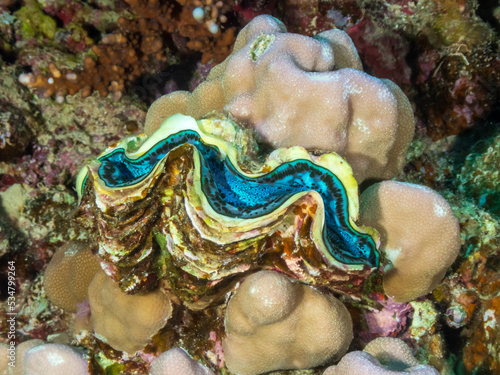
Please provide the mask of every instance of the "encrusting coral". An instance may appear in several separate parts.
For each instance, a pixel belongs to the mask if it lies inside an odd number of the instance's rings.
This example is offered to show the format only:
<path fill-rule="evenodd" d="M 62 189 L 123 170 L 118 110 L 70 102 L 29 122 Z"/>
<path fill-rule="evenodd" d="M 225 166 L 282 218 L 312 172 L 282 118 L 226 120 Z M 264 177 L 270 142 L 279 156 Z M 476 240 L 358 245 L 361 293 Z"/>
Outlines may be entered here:
<path fill-rule="evenodd" d="M 225 329 L 227 336 L 223 341 L 224 358 L 230 371 L 240 375 L 252 375 L 280 369 L 305 369 L 315 367 L 328 361 L 338 359 L 345 353 L 353 337 L 351 316 L 341 302 L 332 296 L 323 294 L 306 285 L 300 284 L 280 273 L 272 271 L 263 271 L 252 274 L 244 280 L 228 304 L 225 319 Z"/>
<path fill-rule="evenodd" d="M 98 258 L 93 253 L 88 243 L 71 242 L 58 249 L 52 258 L 45 272 L 44 279 L 44 286 L 49 300 L 57 306 L 69 312 L 76 312 L 78 304 L 88 300 L 88 287 L 94 276 L 101 268 Z"/>
<path fill-rule="evenodd" d="M 420 375 L 439 375 L 439 372 L 431 366 L 421 365 L 412 354 L 410 348 L 400 339 L 385 337 L 381 337 L 370 342 L 363 351 L 356 351 L 348 353 L 336 366 L 332 366 L 326 369 L 323 375 L 348 375 L 352 374 L 361 375 L 395 375 L 399 374 Z"/>
<path fill-rule="evenodd" d="M 154 334 L 165 325 L 172 313 L 172 305 L 169 299 L 162 290 L 156 290 L 143 295 L 128 295 L 122 292 L 117 284 L 103 272 L 99 272 L 95 276 L 88 288 L 89 300 L 93 327 L 96 335 L 115 349 L 132 354 L 144 348 Z"/>
<path fill-rule="evenodd" d="M 158 129 L 164 119 L 176 113 L 192 116 L 198 119 L 213 112 L 224 112 L 238 123 L 254 129 L 261 139 L 275 147 L 300 145 L 311 151 L 336 152 L 345 157 L 353 169 L 355 178 L 360 183 L 366 179 L 385 179 L 393 177 L 400 172 L 406 152 L 414 132 L 414 121 L 411 106 L 402 91 L 392 82 L 371 77 L 361 70 L 361 63 L 352 42 L 344 32 L 336 30 L 320 33 L 313 38 L 287 33 L 283 24 L 271 16 L 258 16 L 239 33 L 232 53 L 225 61 L 212 69 L 207 79 L 192 93 L 179 91 L 160 98 L 151 106 L 146 119 L 145 132 L 149 134 Z"/>
<path fill-rule="evenodd" d="M 360 220 L 363 224 L 372 226 L 380 232 L 382 241 L 380 250 L 393 264 L 385 270 L 384 281 L 385 293 L 397 302 L 407 302 L 430 292 L 439 284 L 448 268 L 457 257 L 461 244 L 459 224 L 449 204 L 441 195 L 429 188 L 418 185 L 393 181 L 385 181 L 371 186 L 361 195 L 360 212 Z"/>

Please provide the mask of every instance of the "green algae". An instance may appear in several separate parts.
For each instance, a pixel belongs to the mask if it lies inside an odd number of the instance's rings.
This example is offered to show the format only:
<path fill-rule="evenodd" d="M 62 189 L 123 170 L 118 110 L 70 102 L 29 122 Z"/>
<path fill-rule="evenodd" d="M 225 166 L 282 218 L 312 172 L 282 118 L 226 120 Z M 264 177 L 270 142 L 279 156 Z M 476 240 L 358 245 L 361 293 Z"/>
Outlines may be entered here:
<path fill-rule="evenodd" d="M 117 375 L 122 374 L 126 367 L 126 366 L 118 363 L 108 358 L 101 352 L 94 357 L 101 368 L 104 369 L 106 375 Z"/>
<path fill-rule="evenodd" d="M 251 59 L 255 62 L 262 55 L 268 50 L 274 41 L 275 39 L 275 35 L 271 34 L 263 34 L 258 37 L 255 40 L 250 47 L 250 51 L 249 51 Z"/>
<path fill-rule="evenodd" d="M 54 38 L 57 28 L 56 20 L 45 14 L 36 1 L 31 0 L 27 0 L 24 6 L 19 9 L 15 14 L 21 24 L 20 27 L 20 33 L 23 39 L 30 39 L 34 38 L 41 39 L 44 37 L 52 40 Z"/>
<path fill-rule="evenodd" d="M 458 2 L 451 0 L 442 0 L 438 2 L 438 13 L 431 27 L 438 37 L 441 42 L 446 46 L 457 44 L 464 44 L 470 47 L 483 44 L 491 39 L 493 35 L 491 28 L 477 17 L 469 16 L 465 10 L 460 7 Z"/>

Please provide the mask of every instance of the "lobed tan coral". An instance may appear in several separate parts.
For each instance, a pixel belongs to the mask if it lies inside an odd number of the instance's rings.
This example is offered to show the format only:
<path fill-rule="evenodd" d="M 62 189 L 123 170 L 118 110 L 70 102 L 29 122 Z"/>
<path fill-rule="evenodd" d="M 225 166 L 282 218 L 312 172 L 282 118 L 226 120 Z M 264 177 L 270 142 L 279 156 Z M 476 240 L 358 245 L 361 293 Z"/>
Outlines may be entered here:
<path fill-rule="evenodd" d="M 163 353 L 152 362 L 149 375 L 214 375 L 213 371 L 203 366 L 192 358 L 181 348 L 173 348 Z"/>
<path fill-rule="evenodd" d="M 326 369 L 323 375 L 349 375 L 353 374 L 360 375 L 395 375 L 399 374 L 422 375 L 439 375 L 439 372 L 434 368 L 430 366 L 420 364 L 412 354 L 410 349 L 401 339 L 386 337 L 381 337 L 372 341 L 365 347 L 364 351 L 356 351 L 348 353 L 336 366 L 332 366 Z"/>
<path fill-rule="evenodd" d="M 459 224 L 448 203 L 443 197 L 433 190 L 424 186 L 393 181 L 385 181 L 371 186 L 361 195 L 360 206 L 360 223 L 374 227 L 381 234 L 381 244 L 380 251 L 392 262 L 392 266 L 387 270 L 384 276 L 384 287 L 386 294 L 398 302 L 407 302 L 430 292 L 439 284 L 448 268 L 454 261 L 457 256 L 461 244 Z"/>
<path fill-rule="evenodd" d="M 142 295 L 128 295 L 122 292 L 117 284 L 103 272 L 99 272 L 95 276 L 88 289 L 92 322 L 96 336 L 101 339 L 115 349 L 133 354 L 147 345 L 153 335 L 157 333 L 165 324 L 172 314 L 172 304 L 163 291 L 158 289 L 152 292 Z"/>
<path fill-rule="evenodd" d="M 361 63 L 350 38 L 341 30 L 332 30 L 321 33 L 312 38 L 294 34 L 287 34 L 284 25 L 275 18 L 268 16 L 258 16 L 238 34 L 232 54 L 225 61 L 213 68 L 206 80 L 192 93 L 179 91 L 160 98 L 151 106 L 146 119 L 145 132 L 151 135 L 166 118 L 178 112 L 200 119 L 213 111 L 224 112 L 240 124 L 245 124 L 254 129 L 261 139 L 275 147 L 300 145 L 310 150 L 326 152 L 334 151 L 345 157 L 353 168 L 355 177 L 359 183 L 367 179 L 385 179 L 394 177 L 401 170 L 407 149 L 414 133 L 414 119 L 409 101 L 400 89 L 392 82 L 371 77 L 361 70 Z"/>
<path fill-rule="evenodd" d="M 351 316 L 342 303 L 331 295 L 325 295 L 308 286 L 296 282 L 284 275 L 274 271 L 260 271 L 246 278 L 228 303 L 225 319 L 225 331 L 227 336 L 223 341 L 224 356 L 228 369 L 235 374 L 244 375 L 258 374 L 279 369 L 299 369 L 312 368 L 328 361 L 340 358 L 346 351 L 353 337 Z"/>
<path fill-rule="evenodd" d="M 77 304 L 84 302 L 88 299 L 88 294 L 87 289 L 94 276 L 100 269 L 100 264 L 97 258 L 93 254 L 89 245 L 85 243 L 71 242 L 58 249 L 52 258 L 45 272 L 44 281 L 44 286 L 49 300 L 57 306 L 69 312 L 77 312 Z"/>

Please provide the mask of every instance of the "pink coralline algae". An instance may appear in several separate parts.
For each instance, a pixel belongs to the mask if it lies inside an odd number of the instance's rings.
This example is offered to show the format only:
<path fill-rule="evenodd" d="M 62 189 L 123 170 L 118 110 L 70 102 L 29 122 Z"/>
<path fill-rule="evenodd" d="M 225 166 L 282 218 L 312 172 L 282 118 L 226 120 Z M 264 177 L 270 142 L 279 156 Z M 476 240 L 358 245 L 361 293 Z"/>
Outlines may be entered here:
<path fill-rule="evenodd" d="M 412 309 L 410 304 L 406 303 L 395 303 L 392 299 L 382 296 L 381 301 L 382 307 L 377 311 L 370 311 L 364 313 L 368 329 L 367 333 L 362 333 L 365 340 L 370 338 L 391 336 L 394 337 L 407 329 L 407 325 L 411 317 Z"/>
<path fill-rule="evenodd" d="M 410 46 L 410 42 L 397 33 L 388 30 L 384 30 L 381 25 L 377 25 L 369 18 L 365 17 L 356 24 L 348 29 L 347 33 L 352 39 L 358 51 L 370 68 L 370 73 L 378 77 L 390 79 L 407 88 L 411 81 L 411 76 L 412 72 L 405 59 L 409 52 Z"/>

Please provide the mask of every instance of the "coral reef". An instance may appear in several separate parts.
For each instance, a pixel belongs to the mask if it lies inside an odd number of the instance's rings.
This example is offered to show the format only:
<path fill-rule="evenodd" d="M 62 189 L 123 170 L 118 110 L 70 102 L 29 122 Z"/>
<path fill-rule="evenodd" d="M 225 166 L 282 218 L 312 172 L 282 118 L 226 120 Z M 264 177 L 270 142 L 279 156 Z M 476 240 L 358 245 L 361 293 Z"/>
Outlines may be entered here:
<path fill-rule="evenodd" d="M 436 143 L 416 141 L 419 151 L 411 157 L 418 160 L 419 169 L 411 169 L 406 178 L 409 182 L 425 181 L 434 186 L 448 186 L 442 192 L 451 206 L 459 221 L 462 241 L 460 261 L 433 293 L 435 307 L 431 304 L 424 308 L 417 307 L 422 317 L 415 325 L 413 332 L 418 335 L 421 357 L 441 367 L 446 360 L 456 368 L 446 370 L 469 374 L 474 372 L 495 373 L 498 363 L 496 355 L 499 349 L 498 342 L 493 330 L 488 327 L 491 321 L 492 306 L 498 290 L 496 281 L 499 273 L 497 258 L 500 229 L 497 218 L 487 211 L 491 206 L 479 207 L 480 201 L 468 193 L 461 181 L 464 164 L 474 160 L 481 160 L 478 156 L 484 145 L 490 145 L 490 131 L 485 134 L 481 131 L 481 140 L 477 143 L 477 138 L 467 139 L 446 139 Z M 492 176 L 490 183 L 494 186 L 498 186 L 498 181 Z M 490 129 L 495 134 L 498 128 L 494 127 Z M 481 176 L 482 170 L 474 171 Z"/>
<path fill-rule="evenodd" d="M 89 362 L 81 351 L 66 345 L 47 343 L 36 346 L 28 350 L 25 355 L 23 363 L 23 369 L 24 373 L 36 375 L 54 374 L 55 375 L 64 375 L 70 373 L 76 375 L 90 375 L 89 368 Z"/>
<path fill-rule="evenodd" d="M 59 375 L 71 374 L 80 375 L 90 375 L 89 363 L 88 359 L 80 349 L 61 344 L 47 343 L 42 340 L 36 339 L 26 341 L 18 345 L 15 349 L 15 353 L 9 353 L 9 356 L 2 354 L 2 359 L 6 359 L 10 362 L 3 364 L 0 360 L 0 373 L 4 375 L 21 375 L 25 374 L 42 375 L 50 374 Z"/>
<path fill-rule="evenodd" d="M 73 312 L 77 312 L 77 305 L 82 303 L 88 300 L 88 287 L 95 274 L 100 268 L 100 264 L 93 254 L 88 244 L 72 242 L 59 248 L 53 256 L 49 265 L 45 271 L 44 276 L 44 287 L 48 297 L 55 305 L 67 311 Z"/>
<path fill-rule="evenodd" d="M 416 110 L 429 136 L 435 140 L 458 133 L 486 118 L 494 110 L 495 104 L 499 99 L 500 85 L 498 49 L 495 45 L 495 36 L 490 26 L 474 14 L 477 2 L 458 2 L 446 0 L 432 1 L 421 0 L 417 2 L 388 2 L 373 13 L 365 12 L 362 20 L 347 31 L 362 56 L 370 72 L 379 77 L 391 79 L 406 88 L 412 87 L 409 93 L 416 106 Z M 406 63 L 413 53 L 416 59 L 416 64 Z"/>
<path fill-rule="evenodd" d="M 497 260 L 499 252 L 500 236 L 500 225 L 497 218 L 469 203 L 456 205 L 461 212 L 462 235 L 468 255 L 453 274 L 446 278 L 443 284 L 433 292 L 436 299 L 443 307 L 446 323 L 452 330 L 461 332 L 461 340 L 460 345 L 463 349 L 463 371 L 470 373 L 477 371 L 496 373 L 500 368 L 497 355 L 500 348 L 498 327 L 496 323 L 500 316 L 498 293 L 500 286 L 500 268 Z"/>
<path fill-rule="evenodd" d="M 272 274 L 292 285 L 287 296 L 306 295 L 347 307 L 353 325 L 348 353 L 339 363 L 328 361 L 316 368 L 274 371 L 278 375 L 304 374 L 317 375 L 344 368 L 350 374 L 363 363 L 376 371 L 416 371 L 446 374 L 496 374 L 499 370 L 498 291 L 500 227 L 498 221 L 498 122 L 494 115 L 500 95 L 497 5 L 490 2 L 437 0 L 397 1 L 336 0 L 330 1 L 276 0 L 209 1 L 9 0 L 0 2 L 0 322 L 0 373 L 24 373 L 26 353 L 41 346 L 41 355 L 62 358 L 64 374 L 82 369 L 82 373 L 135 374 L 159 373 L 234 374 L 235 361 L 228 354 L 230 310 L 251 301 L 240 321 L 272 322 L 268 325 L 252 324 L 250 337 L 264 335 L 268 327 L 284 327 L 292 321 L 300 322 L 284 338 L 296 335 L 306 341 L 319 326 L 319 319 L 311 320 L 303 334 L 295 332 L 305 321 L 295 317 L 315 310 L 303 305 L 304 300 L 282 298 L 283 306 L 267 305 L 281 288 L 256 289 L 255 300 L 239 298 L 258 275 Z M 385 121 L 383 129 L 405 129 L 407 139 L 397 148 L 398 131 L 375 142 L 385 149 L 368 150 L 368 162 L 337 149 L 352 165 L 362 196 L 377 189 L 376 181 L 388 177 L 436 190 L 435 197 L 458 218 L 461 244 L 457 260 L 427 265 L 445 278 L 420 289 L 421 298 L 400 304 L 384 294 L 393 264 L 384 247 L 388 238 L 378 219 L 371 224 L 380 229 L 380 237 L 357 221 L 358 191 L 346 161 L 332 153 L 325 157 L 321 148 L 280 148 L 264 141 L 261 127 L 270 118 L 326 118 L 333 113 L 321 113 L 321 97 L 308 113 L 301 80 L 286 80 L 283 73 L 295 72 L 298 77 L 342 75 L 350 72 L 388 91 L 387 112 L 369 115 L 386 119 L 394 116 L 397 101 L 411 111 L 402 91 L 408 96 L 416 118 L 416 135 L 407 151 L 411 130 Z M 252 185 L 247 194 L 231 170 L 243 176 L 277 176 L 276 169 L 300 165 L 317 171 L 324 162 L 344 186 L 347 209 L 336 207 L 349 244 L 360 234 L 370 236 L 378 248 L 377 253 L 350 246 L 348 253 L 327 247 L 317 224 L 332 222 L 318 188 L 265 218 L 251 218 L 252 210 L 229 218 L 210 208 L 212 202 L 227 208 L 225 198 L 198 180 L 205 154 L 192 143 L 171 150 L 163 160 L 147 150 L 138 160 L 131 159 L 148 139 L 161 140 L 148 126 L 147 136 L 142 135 L 146 106 L 159 96 L 171 93 L 152 107 L 147 116 L 161 125 L 168 115 L 189 107 L 194 111 L 205 100 L 208 112 L 197 115 L 204 140 L 217 139 L 218 158 L 225 167 L 214 181 L 225 183 L 223 193 L 233 192 L 231 184 L 239 183 L 234 199 L 244 198 L 248 209 L 263 191 Z M 84 287 L 95 268 L 68 273 L 62 253 L 76 243 L 86 245 L 85 258 L 106 271 L 98 273 L 107 286 L 91 294 L 102 302 L 101 292 L 112 291 L 121 309 L 106 308 L 104 321 L 112 320 L 111 329 L 100 336 L 95 319 L 100 302 L 90 307 Z M 273 29 L 274 42 L 264 36 L 252 48 L 243 41 L 258 14 L 278 15 L 292 35 L 279 26 Z M 80 285 L 77 299 L 61 310 L 48 284 L 58 273 Z M 416 220 L 430 206 L 422 204 L 406 226 L 394 217 L 403 249 L 407 238 L 425 243 L 418 233 L 441 229 Z M 207 83 L 233 86 L 242 109 L 258 103 L 265 117 L 247 121 L 222 94 Z M 169 317 L 140 316 L 142 302 L 134 302 L 160 293 Z M 271 96 L 259 103 L 265 83 L 258 75 L 268 78 L 290 98 L 285 102 Z M 217 68 L 212 65 L 229 55 L 237 28 L 250 22 L 229 59 Z M 411 199 L 398 197 L 395 191 L 391 196 L 398 219 Z M 376 139 L 379 128 L 372 127 L 361 145 L 345 142 L 348 151 Z M 378 337 L 404 339 L 381 352 Z M 268 64 L 259 72 L 249 69 L 267 58 L 275 56 L 276 66 Z M 78 192 L 74 189 L 78 171 L 86 165 L 98 168 L 81 175 Z M 255 348 L 279 342 L 279 336 L 256 340 Z M 121 213 L 116 198 L 136 194 Z M 379 254 L 357 265 L 352 254 Z M 295 40 L 275 55 L 276 40 Z M 128 173 L 154 178 L 142 185 Z M 265 351 L 254 364 L 273 362 Z M 40 82 L 39 89 L 27 89 L 18 78 L 28 83 Z M 355 104 L 362 94 L 349 91 L 348 99 Z M 45 367 L 41 359 L 36 372 L 57 373 Z M 317 130 L 318 141 L 327 141 L 328 133 Z M 302 41 L 308 41 L 309 54 L 301 55 Z M 128 186 L 107 187 L 104 181 L 123 183 Z M 272 310 L 286 317 L 274 323 Z M 101 163 L 109 166 L 109 173 L 98 173 Z M 128 336 L 124 324 L 141 334 Z M 412 268 L 428 263 L 417 257 Z M 131 312 L 137 321 L 131 322 L 122 312 Z M 302 133 L 286 146 L 306 139 Z M 328 68 L 309 63 L 330 61 Z M 168 230 L 159 231 L 169 217 Z M 361 116 L 358 105 L 350 114 Z M 286 189 L 294 189 L 284 175 Z M 246 80 L 248 68 L 255 79 Z M 326 337 L 329 327 L 316 335 Z M 330 50 L 330 57 L 315 53 Z M 367 206 L 360 202 L 360 217 Z M 344 133 L 356 130 L 351 124 Z"/>
<path fill-rule="evenodd" d="M 67 95 L 73 95 L 79 91 L 85 98 L 95 91 L 106 97 L 111 92 L 115 101 L 119 100 L 127 88 L 139 92 L 142 85 L 141 78 L 146 75 L 159 73 L 179 60 L 176 56 L 190 55 L 194 52 L 202 52 L 202 63 L 210 61 L 217 64 L 228 55 L 235 36 L 235 27 L 228 24 L 226 15 L 231 9 L 230 4 L 219 2 L 213 7 L 206 5 L 205 10 L 210 13 L 206 24 L 198 22 L 193 15 L 193 11 L 199 2 L 183 1 L 162 2 L 158 1 L 128 0 L 128 9 L 120 9 L 120 5 L 116 5 L 116 13 L 112 13 L 104 7 L 98 12 L 87 4 L 83 5 L 75 1 L 65 4 L 56 1 L 45 4 L 43 9 L 36 1 L 31 0 L 15 14 L 23 22 L 19 33 L 25 41 L 36 37 L 50 40 L 65 39 L 63 54 L 73 50 L 78 51 L 78 60 L 69 66 L 54 60 L 46 66 L 38 66 L 33 62 L 28 61 L 34 72 L 20 75 L 19 81 L 28 87 L 35 89 L 45 97 L 55 96 L 57 102 L 62 103 Z M 89 23 L 91 19 L 93 23 L 92 27 L 100 34 L 100 38 L 91 38 L 86 30 L 74 26 L 79 22 Z M 55 20 L 50 15 L 62 19 L 69 32 L 58 28 Z M 217 26 L 223 21 L 228 26 L 223 28 Z"/>
<path fill-rule="evenodd" d="M 149 374 L 152 375 L 214 375 L 214 372 L 203 366 L 190 357 L 185 351 L 180 348 L 173 348 L 163 353 L 152 362 Z"/>
<path fill-rule="evenodd" d="M 467 156 L 466 161 L 457 179 L 458 189 L 478 202 L 479 207 L 486 209 L 497 217 L 500 217 L 500 185 L 497 183 L 500 179 L 500 173 L 498 166 L 500 163 L 500 135 L 486 140 L 475 147 L 475 151 Z"/>
<path fill-rule="evenodd" d="M 351 329 L 341 335 L 349 338 L 340 349 L 318 338 L 325 332 L 330 337 L 348 324 L 330 311 L 344 309 L 330 292 L 343 293 L 369 304 L 375 304 L 371 297 L 356 293 L 367 287 L 366 278 L 379 264 L 377 232 L 369 227 L 355 225 L 358 214 L 357 187 L 352 170 L 343 158 L 332 152 L 317 156 L 298 146 L 278 148 L 264 158 L 251 135 L 259 136 L 260 129 L 243 130 L 221 112 L 223 108 L 215 108 L 215 115 L 199 120 L 179 114 L 166 118 L 175 107 L 181 112 L 191 104 L 196 112 L 205 105 L 204 98 L 210 98 L 202 87 L 222 87 L 218 77 L 225 82 L 237 73 L 239 64 L 243 65 L 273 56 L 272 47 L 278 40 L 298 51 L 301 42 L 307 51 L 315 41 L 295 36 L 267 34 L 247 41 L 246 37 L 262 29 L 281 30 L 280 23 L 269 17 L 259 17 L 250 23 L 238 38 L 234 54 L 212 71 L 194 93 L 176 92 L 157 101 L 148 112 L 146 125 L 149 136 L 133 136 L 113 145 L 81 171 L 76 180 L 80 203 L 79 220 L 87 229 L 97 233 L 98 256 L 108 276 L 133 298 L 160 286 L 185 308 L 193 311 L 208 309 L 221 304 L 226 293 L 237 287 L 233 298 L 228 301 L 224 327 L 211 325 L 216 338 L 224 328 L 221 349 L 230 372 L 255 374 L 278 369 L 314 367 L 343 355 L 351 339 Z M 401 184 L 409 189 L 417 189 L 430 204 L 423 216 L 434 215 L 449 248 L 445 261 L 430 261 L 441 267 L 434 272 L 430 285 L 419 286 L 408 295 L 392 295 L 397 300 L 411 300 L 433 289 L 457 254 L 458 232 L 456 220 L 446 202 L 430 189 Z M 393 119 L 404 118 L 403 124 L 393 123 L 390 127 L 404 129 L 393 134 L 396 152 L 388 159 L 401 159 L 409 136 L 413 136 L 413 119 L 402 93 L 373 79 L 372 85 L 385 87 L 385 94 L 376 97 L 383 103 L 389 96 L 394 104 Z M 337 58 L 339 76 L 352 73 L 357 56 L 345 34 L 332 32 L 330 47 L 317 45 L 326 62 L 326 51 Z M 409 202 L 399 215 L 406 215 L 413 220 L 402 220 L 394 214 L 403 231 L 394 232 L 397 241 L 406 241 L 406 230 L 425 220 L 415 215 L 415 205 Z M 160 325 L 128 350 L 94 328 L 95 334 L 116 349 L 131 353 L 144 348 Z M 313 351 L 307 353 L 297 346 L 283 350 L 285 343 L 281 338 L 296 331 L 303 340 L 315 340 L 317 345 L 305 345 Z M 278 297 L 281 313 L 263 308 L 259 297 L 254 304 L 245 289 L 257 291 L 265 296 L 265 288 L 273 290 L 263 307 Z M 396 267 L 414 267 L 414 261 L 404 254 L 415 252 L 417 245 L 403 249 L 401 261 L 386 251 L 384 267 L 388 268 L 392 259 Z M 329 293 L 322 295 L 307 287 L 300 292 L 293 282 L 275 281 L 277 270 L 307 284 L 322 288 Z M 391 248 L 391 234 L 381 216 L 372 220 L 381 227 L 383 249 Z M 309 339 L 306 333 L 312 327 L 296 321 L 325 321 Z M 409 199 L 407 195 L 390 194 L 396 208 Z M 424 243 L 429 233 L 416 231 L 416 243 Z M 413 278 L 407 273 L 405 283 L 414 284 L 422 272 L 416 272 Z M 238 286 L 235 282 L 260 269 L 271 269 L 250 276 Z M 244 353 L 247 347 L 259 348 L 260 356 Z M 316 112 L 316 106 L 304 107 L 304 116 Z M 228 109 L 227 114 L 240 123 L 245 122 Z M 265 90 L 254 94 L 256 101 L 267 95 Z M 367 198 L 366 211 L 377 214 Z M 292 302 L 299 298 L 305 306 L 298 308 Z M 295 75 L 297 71 L 284 69 L 282 74 Z M 310 315 L 330 318 L 306 319 Z M 307 302 L 311 299 L 320 299 L 314 304 Z M 309 305 L 316 305 L 317 309 L 308 310 Z M 387 283 L 393 281 L 389 271 Z M 270 328 L 276 334 L 266 335 Z M 397 162 L 391 175 L 397 172 Z M 336 90 L 345 91 L 344 85 Z"/>
<path fill-rule="evenodd" d="M 16 346 L 16 367 L 11 371 L 13 375 L 23 375 L 25 358 L 28 351 L 33 348 L 41 345 L 46 343 L 42 340 L 38 339 L 33 339 L 24 342 Z"/>
<path fill-rule="evenodd" d="M 22 156 L 31 142 L 31 139 L 33 135 L 31 129 L 30 131 L 29 123 L 24 115 L 23 111 L 7 102 L 3 100 L 0 100 L 0 132 L 2 136 L 0 140 L 0 160 L 3 161 L 14 158 L 17 156 Z"/>
<path fill-rule="evenodd" d="M 366 71 L 376 77 L 389 79 L 399 85 L 412 102 L 419 119 L 418 127 L 435 140 L 461 132 L 468 128 L 478 126 L 493 113 L 500 98 L 500 87 L 498 37 L 498 23 L 492 22 L 495 6 L 477 1 L 426 0 L 410 1 L 380 1 L 375 4 L 369 0 L 338 1 L 300 1 L 280 0 L 264 2 L 247 0 L 239 4 L 244 19 L 250 19 L 259 14 L 271 14 L 281 19 L 290 31 L 312 36 L 335 27 L 348 33 L 360 55 Z M 497 27 L 496 34 L 491 26 Z"/>
<path fill-rule="evenodd" d="M 373 299 L 377 300 L 381 305 L 377 310 L 364 312 L 364 319 L 368 329 L 360 334 L 365 342 L 376 337 L 394 337 L 406 331 L 410 321 L 413 310 L 410 304 L 405 303 L 401 304 L 395 302 L 390 298 L 378 292 L 372 292 L 371 295 Z"/>

